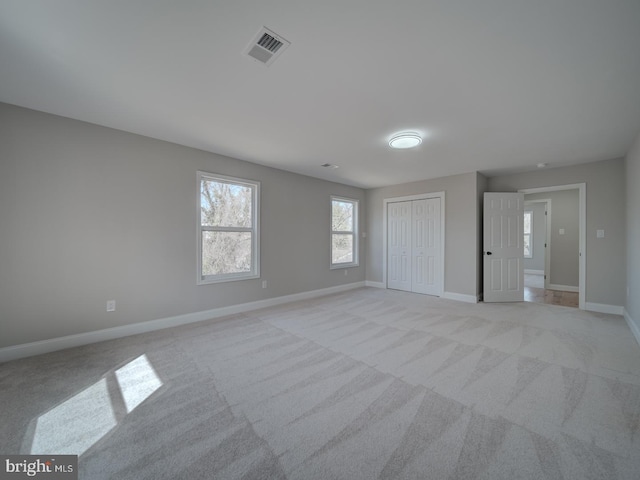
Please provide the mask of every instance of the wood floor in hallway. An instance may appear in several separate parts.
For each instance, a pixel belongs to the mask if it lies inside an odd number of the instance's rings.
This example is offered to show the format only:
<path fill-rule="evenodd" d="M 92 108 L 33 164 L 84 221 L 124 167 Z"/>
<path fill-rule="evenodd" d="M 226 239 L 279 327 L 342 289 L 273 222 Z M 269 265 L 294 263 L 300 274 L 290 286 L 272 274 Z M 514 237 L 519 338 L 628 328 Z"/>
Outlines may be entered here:
<path fill-rule="evenodd" d="M 544 289 L 544 280 L 542 275 L 525 274 L 524 281 L 525 286 L 524 291 L 524 300 L 528 302 L 541 303 L 552 305 L 566 306 L 578 308 L 579 304 L 579 296 L 578 292 L 572 292 Z"/>
<path fill-rule="evenodd" d="M 542 303 L 550 305 L 557 305 L 577 308 L 579 304 L 579 294 L 576 292 L 572 292 L 549 290 L 541 288 L 529 287 L 525 286 L 524 291 L 524 299 L 528 302 Z"/>

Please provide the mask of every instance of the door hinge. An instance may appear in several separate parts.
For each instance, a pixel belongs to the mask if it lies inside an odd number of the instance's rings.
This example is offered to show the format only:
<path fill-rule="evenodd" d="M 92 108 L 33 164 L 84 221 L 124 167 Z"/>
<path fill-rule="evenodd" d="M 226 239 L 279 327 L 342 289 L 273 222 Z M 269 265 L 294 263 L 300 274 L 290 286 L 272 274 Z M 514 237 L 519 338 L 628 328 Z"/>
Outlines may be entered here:
<path fill-rule="evenodd" d="M 544 247 L 547 248 L 547 244 L 545 242 Z"/>

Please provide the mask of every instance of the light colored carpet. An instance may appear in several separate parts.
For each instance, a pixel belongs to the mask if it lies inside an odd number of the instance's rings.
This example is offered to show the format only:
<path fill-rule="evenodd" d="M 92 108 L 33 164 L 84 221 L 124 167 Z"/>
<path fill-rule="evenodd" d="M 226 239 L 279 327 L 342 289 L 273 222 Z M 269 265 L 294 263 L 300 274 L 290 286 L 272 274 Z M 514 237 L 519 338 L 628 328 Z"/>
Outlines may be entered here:
<path fill-rule="evenodd" d="M 81 479 L 427 479 L 640 479 L 640 350 L 623 319 L 569 308 L 528 303 L 472 305 L 389 290 L 361 289 L 350 292 L 271 308 L 219 320 L 151 333 L 2 364 L 0 370 L 2 418 L 0 453 L 80 453 Z"/>

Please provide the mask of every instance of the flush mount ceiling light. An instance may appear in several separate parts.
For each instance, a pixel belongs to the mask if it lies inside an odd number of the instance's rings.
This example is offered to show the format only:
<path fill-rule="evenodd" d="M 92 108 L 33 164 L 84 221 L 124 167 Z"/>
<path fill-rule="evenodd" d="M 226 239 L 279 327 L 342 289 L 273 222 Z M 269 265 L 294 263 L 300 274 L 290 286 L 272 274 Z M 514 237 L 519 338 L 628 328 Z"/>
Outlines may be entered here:
<path fill-rule="evenodd" d="M 537 166 L 537 168 L 544 168 L 548 166 L 548 163 L 538 163 Z"/>
<path fill-rule="evenodd" d="M 396 149 L 406 149 L 416 147 L 422 143 L 422 138 L 417 133 L 411 132 L 405 132 L 393 136 L 389 142 L 389 146 Z"/>

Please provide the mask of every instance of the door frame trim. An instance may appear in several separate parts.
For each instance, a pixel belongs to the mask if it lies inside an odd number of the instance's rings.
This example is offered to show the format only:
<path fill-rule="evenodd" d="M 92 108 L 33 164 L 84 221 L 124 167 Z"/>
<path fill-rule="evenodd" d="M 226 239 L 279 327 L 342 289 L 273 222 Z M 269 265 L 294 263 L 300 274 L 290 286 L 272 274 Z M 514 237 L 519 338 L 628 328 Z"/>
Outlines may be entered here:
<path fill-rule="evenodd" d="M 442 297 L 446 291 L 445 286 L 445 216 L 446 209 L 445 206 L 445 192 L 441 191 L 404 196 L 384 198 L 383 201 L 383 283 L 385 289 L 388 288 L 387 265 L 388 252 L 387 247 L 387 233 L 388 222 L 387 215 L 389 203 L 439 198 L 441 210 L 440 215 L 441 216 L 440 223 L 440 240 L 441 270 L 440 274 L 441 290 L 440 297 Z"/>
<path fill-rule="evenodd" d="M 579 293 L 579 309 L 585 310 L 586 290 L 586 258 L 587 254 L 586 249 L 586 183 L 577 183 L 573 184 L 559 185 L 544 187 L 519 189 L 518 192 L 526 194 L 548 192 L 577 189 L 579 193 Z"/>

